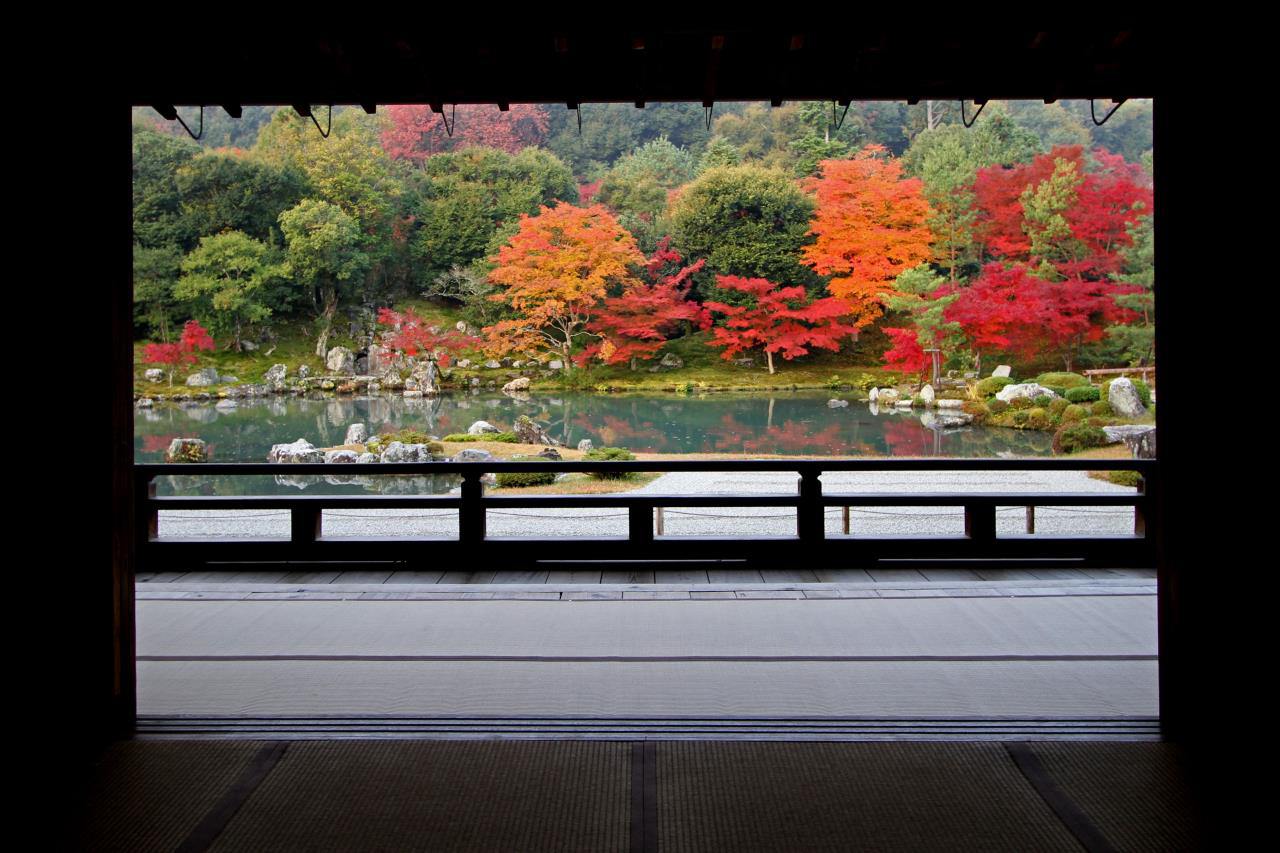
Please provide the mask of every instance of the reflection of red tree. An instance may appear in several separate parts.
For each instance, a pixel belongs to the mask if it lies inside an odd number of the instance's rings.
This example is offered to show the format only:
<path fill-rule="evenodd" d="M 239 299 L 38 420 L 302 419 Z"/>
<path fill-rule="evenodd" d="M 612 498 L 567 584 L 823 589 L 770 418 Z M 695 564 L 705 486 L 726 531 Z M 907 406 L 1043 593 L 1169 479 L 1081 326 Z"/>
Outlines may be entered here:
<path fill-rule="evenodd" d="M 669 445 L 669 437 L 651 421 L 645 421 L 637 425 L 616 416 L 604 415 L 597 417 L 586 413 L 573 418 L 573 423 L 583 431 L 600 436 L 601 440 L 608 446 L 620 446 L 644 452 L 658 452 Z"/>
<path fill-rule="evenodd" d="M 913 417 L 891 417 L 884 419 L 883 434 L 891 456 L 933 456 L 933 432 L 921 424 Z"/>
<path fill-rule="evenodd" d="M 172 434 L 156 435 L 144 435 L 142 443 L 142 451 L 146 453 L 162 453 L 166 451 L 173 440 L 180 437 L 176 432 Z"/>
<path fill-rule="evenodd" d="M 811 423 L 787 420 L 783 425 L 768 427 L 761 434 L 757 429 L 742 423 L 729 413 L 721 418 L 720 427 L 707 429 L 710 447 L 704 444 L 705 449 L 721 452 L 764 453 L 816 453 L 827 454 L 834 450 L 845 452 L 845 445 L 839 424 L 832 424 L 816 432 Z"/>

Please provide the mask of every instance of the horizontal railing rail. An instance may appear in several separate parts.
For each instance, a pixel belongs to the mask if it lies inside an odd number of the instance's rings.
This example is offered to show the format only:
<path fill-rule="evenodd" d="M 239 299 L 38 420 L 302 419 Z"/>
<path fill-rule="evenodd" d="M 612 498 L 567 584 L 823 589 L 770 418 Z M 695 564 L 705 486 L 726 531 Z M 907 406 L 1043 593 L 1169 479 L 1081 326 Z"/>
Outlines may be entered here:
<path fill-rule="evenodd" d="M 1151 503 L 1159 467 L 1154 460 L 928 459 L 656 460 L 620 462 L 447 462 L 362 465 L 225 463 L 193 465 L 136 465 L 139 564 L 142 571 L 163 571 L 199 568 L 241 571 L 248 567 L 282 564 L 404 565 L 479 569 L 570 562 L 650 561 L 656 564 L 713 561 L 754 564 L 858 567 L 880 563 L 944 565 L 978 561 L 1069 564 L 1123 568 L 1154 566 Z M 605 473 L 652 472 L 791 472 L 799 475 L 795 493 L 709 494 L 486 495 L 483 475 L 533 471 Z M 1145 487 L 1132 492 L 956 491 L 918 492 L 894 490 L 823 493 L 822 473 L 916 472 L 1101 471 L 1132 470 L 1142 474 Z M 156 479 L 163 475 L 192 476 L 340 476 L 375 477 L 455 475 L 461 480 L 457 495 L 157 495 Z M 627 533 L 621 536 L 492 536 L 487 533 L 487 513 L 515 509 L 576 510 L 626 509 Z M 668 535 L 665 531 L 665 509 L 698 508 L 777 508 L 796 515 L 795 535 L 712 536 Z M 457 536 L 324 536 L 324 510 L 457 510 Z M 161 511 L 268 510 L 290 514 L 288 537 L 160 537 Z M 850 519 L 852 507 L 961 508 L 963 534 L 882 536 L 853 530 Z M 1046 507 L 1133 507 L 1133 533 L 1053 535 L 1035 533 L 1036 509 Z M 1025 510 L 1025 533 L 999 533 L 996 512 L 1009 507 Z M 842 509 L 841 533 L 826 533 L 827 512 L 832 506 Z"/>

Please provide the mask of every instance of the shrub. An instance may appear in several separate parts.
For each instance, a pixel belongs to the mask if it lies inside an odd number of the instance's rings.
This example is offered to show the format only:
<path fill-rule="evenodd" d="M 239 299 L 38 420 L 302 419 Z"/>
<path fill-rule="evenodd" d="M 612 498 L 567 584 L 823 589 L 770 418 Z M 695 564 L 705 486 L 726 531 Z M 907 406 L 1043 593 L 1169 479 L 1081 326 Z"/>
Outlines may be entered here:
<path fill-rule="evenodd" d="M 855 381 L 855 385 L 861 390 L 865 392 L 869 391 L 872 387 L 876 387 L 878 383 L 878 379 L 875 375 L 868 373 L 861 373 Z"/>
<path fill-rule="evenodd" d="M 515 434 L 511 432 L 503 432 L 499 433 L 489 433 L 475 434 L 457 433 L 447 435 L 441 440 L 445 442 L 468 442 L 487 441 L 509 443 L 517 443 L 517 439 Z"/>
<path fill-rule="evenodd" d="M 973 416 L 974 416 L 974 423 L 981 424 L 992 414 L 994 403 L 990 406 L 980 401 L 966 401 L 962 407 L 962 411 Z"/>
<path fill-rule="evenodd" d="M 1067 399 L 1060 397 L 1052 400 L 1047 407 L 1050 413 L 1055 416 L 1060 417 L 1070 404 Z"/>
<path fill-rule="evenodd" d="M 980 397 L 989 397 L 993 396 L 1006 386 L 1012 384 L 1016 384 L 1014 379 L 1006 377 L 989 377 L 982 380 L 977 383 L 977 391 Z"/>
<path fill-rule="evenodd" d="M 1047 385 L 1042 385 L 1045 389 L 1058 397 L 1064 397 L 1067 389 L 1063 386 Z"/>
<path fill-rule="evenodd" d="M 1082 420 L 1085 417 L 1086 411 L 1084 407 L 1077 404 L 1069 404 L 1061 413 L 1061 420 L 1064 422 L 1070 422 Z"/>
<path fill-rule="evenodd" d="M 1014 411 L 1012 416 L 1013 424 L 1020 428 L 1024 427 L 1027 425 L 1030 414 L 1030 410 L 1025 409 Z"/>
<path fill-rule="evenodd" d="M 547 471 L 545 472 L 501 472 L 496 475 L 497 486 L 505 488 L 519 488 L 554 484 L 557 475 L 555 471 Z M 513 456 L 510 461 L 547 461 L 535 456 Z"/>
<path fill-rule="evenodd" d="M 1025 428 L 1043 430 L 1052 427 L 1052 421 L 1045 409 L 1040 407 L 1036 407 L 1026 411 L 1027 417 L 1025 423 Z"/>
<path fill-rule="evenodd" d="M 1035 380 L 1039 384 L 1047 386 L 1060 386 L 1066 388 L 1088 385 L 1089 381 L 1084 375 L 1068 372 L 1047 372 L 1039 375 Z"/>
<path fill-rule="evenodd" d="M 633 453 L 623 448 L 613 447 L 602 447 L 586 452 L 583 457 L 583 461 L 630 461 L 636 458 Z M 631 472 L 589 472 L 590 477 L 601 480 L 614 480 L 627 479 L 631 478 Z"/>
<path fill-rule="evenodd" d="M 1019 397 L 1013 399 L 1009 404 L 1011 407 L 1017 410 L 1024 410 L 1032 408 L 1035 404 L 1032 399 L 1025 397 Z"/>
<path fill-rule="evenodd" d="M 991 400 L 986 405 L 991 414 L 1001 414 L 1008 410 L 1010 406 L 1008 402 L 1000 400 Z"/>
<path fill-rule="evenodd" d="M 1151 394 L 1149 386 L 1143 381 L 1139 379 L 1132 379 L 1132 383 L 1144 407 L 1150 408 L 1152 404 L 1151 401 Z"/>
<path fill-rule="evenodd" d="M 1104 446 L 1109 443 L 1102 429 L 1085 424 L 1072 424 L 1063 426 L 1054 434 L 1053 447 L 1055 454 L 1067 454 L 1090 448 Z"/>
<path fill-rule="evenodd" d="M 1092 415 L 1100 417 L 1109 417 L 1113 415 L 1113 411 L 1109 403 L 1105 400 L 1100 400 L 1093 403 L 1090 408 Z"/>
<path fill-rule="evenodd" d="M 1143 481 L 1142 475 L 1138 471 L 1118 470 L 1105 472 L 1107 481 L 1119 485 L 1132 487 L 1136 488 L 1141 486 Z"/>
<path fill-rule="evenodd" d="M 1036 407 L 1045 408 L 1050 405 L 1054 398 L 1050 395 L 1040 394 L 1032 398 L 1032 402 Z"/>
<path fill-rule="evenodd" d="M 377 437 L 378 443 L 386 445 L 396 441 L 406 444 L 427 444 L 438 439 L 423 432 L 410 428 L 403 428 L 399 430 L 385 428 Z"/>
<path fill-rule="evenodd" d="M 1087 385 L 1068 388 L 1064 396 L 1069 402 L 1074 403 L 1096 402 L 1100 399 L 1101 391 L 1097 386 Z"/>

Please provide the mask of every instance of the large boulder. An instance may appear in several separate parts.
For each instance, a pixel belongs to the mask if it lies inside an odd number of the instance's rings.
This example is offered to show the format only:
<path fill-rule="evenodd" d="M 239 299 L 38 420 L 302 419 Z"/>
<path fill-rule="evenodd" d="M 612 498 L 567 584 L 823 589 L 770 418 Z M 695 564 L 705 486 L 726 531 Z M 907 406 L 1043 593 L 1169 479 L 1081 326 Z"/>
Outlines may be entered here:
<path fill-rule="evenodd" d="M 209 450 L 205 441 L 197 438 L 174 438 L 165 452 L 164 461 L 168 463 L 198 463 L 207 462 L 209 458 Z"/>
<path fill-rule="evenodd" d="M 349 450 L 332 450 L 325 453 L 324 458 L 325 463 L 332 464 L 354 464 L 358 462 L 359 458 L 358 454 Z"/>
<path fill-rule="evenodd" d="M 591 439 L 581 439 L 577 445 L 577 450 L 581 452 L 589 452 L 595 448 Z"/>
<path fill-rule="evenodd" d="M 663 357 L 659 363 L 661 367 L 673 369 L 683 368 L 684 364 L 683 360 L 675 354 L 668 352 Z"/>
<path fill-rule="evenodd" d="M 471 435 L 479 435 L 491 433 L 500 433 L 501 430 L 487 421 L 477 420 L 471 424 L 467 431 Z"/>
<path fill-rule="evenodd" d="M 272 365 L 263 375 L 263 379 L 265 383 L 273 389 L 282 389 L 286 380 L 288 369 L 286 364 L 280 363 Z"/>
<path fill-rule="evenodd" d="M 925 384 L 917 395 L 916 399 L 923 405 L 927 407 L 932 407 L 936 399 L 936 393 L 931 385 Z"/>
<path fill-rule="evenodd" d="M 1011 366 L 1007 365 L 998 365 L 992 372 L 990 376 L 998 378 L 1009 378 L 1011 375 Z"/>
<path fill-rule="evenodd" d="M 292 443 L 274 445 L 268 455 L 268 461 L 273 463 L 288 464 L 321 463 L 325 461 L 324 453 L 304 439 L 301 438 Z"/>
<path fill-rule="evenodd" d="M 164 381 L 165 377 L 165 371 L 159 368 L 152 368 L 144 371 L 144 377 L 146 381 L 153 383 L 158 383 Z"/>
<path fill-rule="evenodd" d="M 1007 402 L 1020 398 L 1033 398 L 1044 395 L 1053 398 L 1058 396 L 1054 391 L 1037 383 L 1008 384 L 996 394 L 996 399 Z"/>
<path fill-rule="evenodd" d="M 547 434 L 544 428 L 525 415 L 521 415 L 515 421 L 513 428 L 518 443 L 527 444 L 539 444 L 559 447 L 561 443 Z"/>
<path fill-rule="evenodd" d="M 1156 427 L 1141 425 L 1119 425 L 1101 427 L 1109 440 L 1114 443 L 1124 442 L 1135 459 L 1151 459 L 1156 457 Z"/>
<path fill-rule="evenodd" d="M 382 373 L 379 381 L 381 386 L 389 390 L 400 390 L 405 387 L 405 383 L 398 370 L 394 368 L 390 368 Z"/>
<path fill-rule="evenodd" d="M 438 370 L 434 360 L 424 360 L 413 367 L 410 377 L 417 382 L 418 389 L 425 395 L 432 396 L 439 393 L 438 382 Z"/>
<path fill-rule="evenodd" d="M 380 460 L 378 456 L 370 452 L 366 452 L 359 455 L 356 461 L 359 464 L 365 464 L 378 463 Z"/>
<path fill-rule="evenodd" d="M 348 445 L 359 444 L 364 444 L 368 438 L 368 433 L 365 424 L 361 423 L 353 423 L 348 428 L 345 437 L 344 444 Z"/>
<path fill-rule="evenodd" d="M 494 460 L 493 454 L 486 450 L 477 448 L 467 448 L 458 452 L 451 460 L 456 463 L 463 462 L 486 462 Z"/>
<path fill-rule="evenodd" d="M 326 357 L 326 367 L 329 372 L 334 374 L 351 375 L 355 374 L 355 355 L 348 347 L 338 346 L 330 349 Z"/>
<path fill-rule="evenodd" d="M 563 361 L 556 359 L 558 360 L 551 360 L 548 364 L 548 368 L 551 370 L 560 370 L 564 368 L 564 364 Z"/>
<path fill-rule="evenodd" d="M 407 444 L 393 440 L 381 453 L 381 463 L 412 463 L 433 461 L 430 452 L 426 444 L 417 443 L 413 444 Z"/>
<path fill-rule="evenodd" d="M 186 382 L 186 386 L 196 387 L 212 385 L 219 383 L 219 377 L 216 369 L 210 367 L 201 370 L 188 376 Z"/>
<path fill-rule="evenodd" d="M 529 377 L 520 377 L 505 384 L 502 388 L 503 393 L 512 394 L 528 393 L 531 383 Z"/>
<path fill-rule="evenodd" d="M 559 451 L 552 447 L 544 447 L 536 456 L 553 461 L 562 461 L 563 458 Z"/>
<path fill-rule="evenodd" d="M 1147 412 L 1132 381 L 1125 377 L 1121 377 L 1112 381 L 1109 388 L 1107 400 L 1115 414 L 1120 417 L 1134 419 L 1144 417 Z"/>
<path fill-rule="evenodd" d="M 389 369 L 397 365 L 397 354 L 391 349 L 376 344 L 369 346 L 367 356 L 369 374 L 382 375 Z"/>

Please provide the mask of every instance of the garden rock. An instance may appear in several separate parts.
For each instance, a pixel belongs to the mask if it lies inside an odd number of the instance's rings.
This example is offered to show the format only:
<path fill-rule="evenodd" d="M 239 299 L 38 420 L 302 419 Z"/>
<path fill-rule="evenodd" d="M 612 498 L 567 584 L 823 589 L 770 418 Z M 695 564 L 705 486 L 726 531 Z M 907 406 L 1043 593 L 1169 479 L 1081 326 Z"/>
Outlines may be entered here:
<path fill-rule="evenodd" d="M 555 448 L 547 447 L 540 451 L 537 455 L 538 457 L 554 461 L 562 461 L 563 457 Z"/>
<path fill-rule="evenodd" d="M 298 372 L 298 376 L 299 380 L 305 380 L 310 377 L 310 367 L 304 364 L 299 367 Z"/>
<path fill-rule="evenodd" d="M 263 379 L 265 383 L 273 388 L 283 388 L 287 375 L 288 369 L 286 364 L 278 363 L 271 366 L 263 375 Z"/>
<path fill-rule="evenodd" d="M 563 361 L 559 360 L 553 360 L 548 363 L 548 368 L 554 371 L 563 369 L 564 365 Z"/>
<path fill-rule="evenodd" d="M 206 442 L 197 438 L 176 438 L 171 441 L 163 460 L 168 463 L 194 463 L 207 462 L 209 458 L 209 452 Z"/>
<path fill-rule="evenodd" d="M 332 464 L 354 464 L 358 462 L 359 457 L 355 452 L 348 450 L 332 450 L 325 453 L 324 459 L 325 463 Z"/>
<path fill-rule="evenodd" d="M 410 378 L 417 381 L 419 389 L 426 395 L 435 395 L 439 393 L 437 385 L 438 373 L 435 362 L 430 359 L 415 366 Z"/>
<path fill-rule="evenodd" d="M 344 444 L 350 445 L 355 444 L 364 444 L 368 438 L 368 433 L 365 424 L 361 423 L 354 423 L 349 426 L 345 436 Z"/>
<path fill-rule="evenodd" d="M 216 369 L 212 368 L 206 368 L 188 376 L 186 380 L 186 385 L 192 387 L 206 386 L 218 383 L 219 379 Z"/>
<path fill-rule="evenodd" d="M 1120 417 L 1133 419 L 1145 416 L 1147 412 L 1143 405 L 1136 389 L 1131 380 L 1125 377 L 1121 377 L 1111 382 L 1108 393 L 1108 401 L 1114 413 Z"/>
<path fill-rule="evenodd" d="M 456 362 L 456 367 L 463 369 L 470 368 L 472 364 L 471 360 L 465 358 Z"/>
<path fill-rule="evenodd" d="M 591 439 L 581 439 L 577 445 L 577 450 L 584 453 L 590 451 L 595 448 Z"/>
<path fill-rule="evenodd" d="M 963 408 L 964 401 L 955 399 L 938 399 L 935 404 L 937 409 L 944 410 L 958 410 Z"/>
<path fill-rule="evenodd" d="M 355 360 L 354 354 L 348 347 L 338 346 L 330 349 L 326 357 L 326 368 L 330 373 L 348 375 L 354 374 Z"/>
<path fill-rule="evenodd" d="M 924 406 L 929 407 L 934 405 L 936 397 L 935 391 L 931 385 L 925 384 L 916 397 Z"/>
<path fill-rule="evenodd" d="M 308 441 L 301 438 L 290 444 L 274 444 L 268 455 L 268 462 L 286 464 L 319 463 L 324 462 L 324 454 Z"/>
<path fill-rule="evenodd" d="M 1156 427 L 1143 425 L 1102 426 L 1102 428 L 1109 441 L 1115 443 L 1124 442 L 1135 459 L 1151 459 L 1156 457 Z"/>
<path fill-rule="evenodd" d="M 502 387 L 502 391 L 507 394 L 524 393 L 528 393 L 531 383 L 529 378 L 525 377 L 520 377 L 509 382 Z"/>
<path fill-rule="evenodd" d="M 833 399 L 829 399 L 827 402 L 827 407 L 833 409 L 847 407 L 849 404 L 847 400 Z"/>
<path fill-rule="evenodd" d="M 684 362 L 680 357 L 673 353 L 666 353 L 660 361 L 660 365 L 665 368 L 677 369 L 684 367 Z"/>
<path fill-rule="evenodd" d="M 1033 398 L 1043 395 L 1054 399 L 1058 396 L 1055 392 L 1037 383 L 1008 384 L 995 395 L 996 399 L 1007 402 L 1020 398 Z"/>
<path fill-rule="evenodd" d="M 998 365 L 993 371 L 991 375 L 992 377 L 1003 378 L 1009 378 L 1011 375 L 1011 366 L 1007 365 Z"/>
<path fill-rule="evenodd" d="M 407 444 L 393 440 L 381 453 L 381 463 L 401 463 L 424 462 L 432 461 L 431 455 L 426 444 L 417 443 L 413 444 Z"/>
<path fill-rule="evenodd" d="M 238 408 L 238 403 L 233 399 L 221 399 L 215 404 L 214 408 L 218 410 L 228 410 Z"/>
<path fill-rule="evenodd" d="M 501 369 L 501 363 L 492 359 L 485 362 L 483 366 L 487 369 Z"/>
<path fill-rule="evenodd" d="M 149 382 L 156 383 L 164 381 L 165 377 L 165 373 L 162 369 L 156 368 L 148 369 L 144 372 L 144 378 Z"/>
<path fill-rule="evenodd" d="M 516 420 L 513 426 L 513 431 L 517 438 L 517 443 L 530 444 L 538 444 L 552 446 L 561 446 L 561 443 L 547 434 L 544 428 L 525 415 L 521 415 Z"/>
<path fill-rule="evenodd" d="M 479 435 L 489 433 L 500 433 L 501 430 L 487 421 L 477 420 L 471 424 L 467 431 L 471 435 Z"/>
<path fill-rule="evenodd" d="M 366 452 L 358 455 L 356 462 L 360 464 L 366 464 L 377 463 L 380 461 L 378 456 L 370 452 Z"/>
<path fill-rule="evenodd" d="M 486 450 L 477 448 L 467 448 L 458 452 L 451 460 L 456 463 L 465 462 L 486 462 L 494 460 L 493 454 Z"/>

